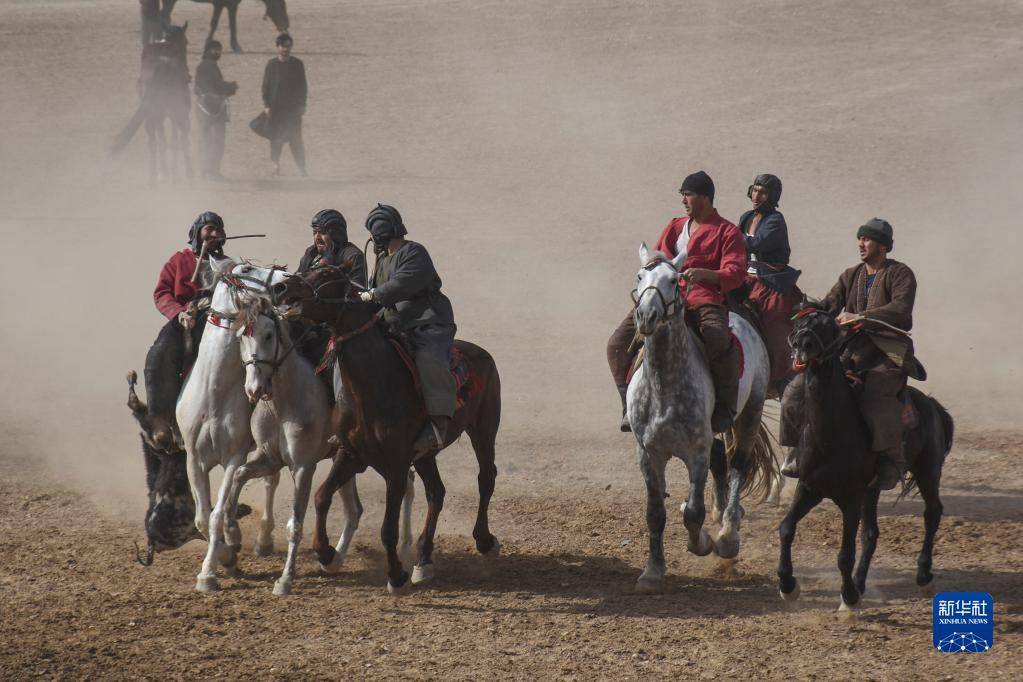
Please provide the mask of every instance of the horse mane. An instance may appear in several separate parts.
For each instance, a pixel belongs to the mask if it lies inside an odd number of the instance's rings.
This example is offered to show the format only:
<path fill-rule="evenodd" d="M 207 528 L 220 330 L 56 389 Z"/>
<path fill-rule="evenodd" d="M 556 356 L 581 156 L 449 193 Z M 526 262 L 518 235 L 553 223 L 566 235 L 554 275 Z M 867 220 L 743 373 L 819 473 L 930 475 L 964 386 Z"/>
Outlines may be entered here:
<path fill-rule="evenodd" d="M 273 309 L 273 305 L 268 296 L 264 295 L 255 295 L 237 300 L 237 313 L 230 326 L 230 331 L 236 333 L 253 325 L 261 314 L 269 314 Z"/>

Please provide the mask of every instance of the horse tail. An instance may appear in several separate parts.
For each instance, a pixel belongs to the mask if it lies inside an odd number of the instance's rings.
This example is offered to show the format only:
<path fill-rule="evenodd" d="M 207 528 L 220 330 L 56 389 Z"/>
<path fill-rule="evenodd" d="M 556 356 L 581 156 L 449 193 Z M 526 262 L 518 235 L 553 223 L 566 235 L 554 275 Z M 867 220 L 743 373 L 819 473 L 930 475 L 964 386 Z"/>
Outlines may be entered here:
<path fill-rule="evenodd" d="M 138 109 L 128 123 L 115 138 L 109 150 L 109 156 L 114 157 L 124 150 L 146 118 L 145 101 L 139 103 Z"/>
<path fill-rule="evenodd" d="M 940 470 L 952 448 L 954 436 L 954 421 L 951 415 L 937 399 L 911 387 L 910 395 L 919 413 L 920 427 L 923 431 L 923 452 L 933 449 L 934 456 L 937 460 L 936 467 Z M 908 472 L 903 481 L 902 489 L 896 501 L 900 501 L 914 492 L 917 488 L 917 482 L 912 472 Z"/>
<path fill-rule="evenodd" d="M 742 497 L 759 496 L 761 502 L 765 501 L 770 494 L 776 480 L 781 476 L 774 436 L 762 422 L 758 428 L 752 447 L 748 455 L 749 466 L 744 480 L 742 484 L 740 493 Z M 737 446 L 734 430 L 728 435 L 726 449 L 726 458 L 730 462 Z"/>
<path fill-rule="evenodd" d="M 942 464 L 952 448 L 954 436 L 954 422 L 951 415 L 937 399 L 930 397 L 929 398 L 938 414 L 941 425 L 943 436 L 943 448 Z"/>

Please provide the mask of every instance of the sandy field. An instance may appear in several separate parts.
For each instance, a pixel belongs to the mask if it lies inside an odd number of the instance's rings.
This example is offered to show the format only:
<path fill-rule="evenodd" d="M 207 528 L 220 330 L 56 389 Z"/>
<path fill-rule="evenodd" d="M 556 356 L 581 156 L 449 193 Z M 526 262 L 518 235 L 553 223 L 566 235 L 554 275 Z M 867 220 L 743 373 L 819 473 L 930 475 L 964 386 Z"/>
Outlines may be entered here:
<path fill-rule="evenodd" d="M 258 85 L 275 36 L 256 0 L 244 0 L 238 13 L 243 54 L 225 54 L 220 64 L 227 80 L 237 80 L 221 183 L 146 183 L 144 135 L 113 161 L 105 151 L 135 109 L 140 42 L 137 3 L 120 0 L 6 0 L 0 4 L 0 244 L 4 254 L 0 378 L 0 678 L 112 678 L 665 678 L 962 679 L 1023 677 L 1023 509 L 1020 322 L 1013 284 L 1022 247 L 1015 199 L 1023 172 L 1022 4 L 1014 2 L 607 1 L 291 0 L 295 55 L 304 60 L 311 87 L 304 131 L 311 177 L 300 179 L 286 150 L 283 177 L 271 178 L 267 145 L 245 125 L 261 108 Z M 448 494 L 438 533 L 437 579 L 400 600 L 387 596 L 379 536 L 383 485 L 372 471 L 359 478 L 366 511 L 349 563 L 338 576 L 320 575 L 306 539 L 293 597 L 275 598 L 270 589 L 281 567 L 291 478 L 285 473 L 277 507 L 277 553 L 261 559 L 250 552 L 255 526 L 245 518 L 241 575 L 210 596 L 192 591 L 205 543 L 161 554 L 148 570 L 135 563 L 132 543 L 144 540 L 145 483 L 136 427 L 125 405 L 124 371 L 139 369 L 162 320 L 150 302 L 157 272 L 203 209 L 223 214 L 229 233 L 266 232 L 269 238 L 231 243 L 230 255 L 297 266 L 314 212 L 332 206 L 346 214 L 352 240 L 364 242 L 363 217 L 378 201 L 399 206 L 412 238 L 428 245 L 455 308 L 460 336 L 490 350 L 501 373 L 504 406 L 491 526 L 504 545 L 500 560 L 487 564 L 472 549 L 476 464 L 466 440 L 439 458 Z M 670 465 L 667 591 L 654 597 L 631 594 L 646 557 L 645 494 L 630 435 L 617 432 L 619 405 L 604 362 L 604 341 L 628 309 L 640 240 L 651 243 L 681 207 L 676 191 L 684 175 L 702 167 L 716 179 L 718 210 L 733 221 L 748 204 L 744 191 L 757 172 L 774 172 L 786 183 L 782 202 L 804 291 L 820 296 L 856 258 L 855 227 L 877 214 L 895 225 L 895 257 L 913 267 L 920 284 L 914 327 L 915 346 L 931 377 L 922 387 L 946 404 L 958 424 L 942 487 L 945 515 L 934 552 L 939 589 L 989 591 L 996 600 L 996 646 L 985 655 L 941 655 L 931 646 L 931 605 L 912 584 L 923 528 L 921 501 L 882 496 L 881 538 L 864 607 L 852 623 L 837 619 L 839 514 L 825 502 L 801 524 L 793 554 L 804 597 L 792 607 L 779 600 L 774 576 L 783 508 L 747 501 L 740 560 L 731 572 L 686 552 L 678 505 L 685 496 L 684 467 Z M 189 21 L 190 67 L 198 65 L 209 7 L 181 0 L 174 20 Z M 255 483 L 242 499 L 258 508 L 262 487 Z"/>

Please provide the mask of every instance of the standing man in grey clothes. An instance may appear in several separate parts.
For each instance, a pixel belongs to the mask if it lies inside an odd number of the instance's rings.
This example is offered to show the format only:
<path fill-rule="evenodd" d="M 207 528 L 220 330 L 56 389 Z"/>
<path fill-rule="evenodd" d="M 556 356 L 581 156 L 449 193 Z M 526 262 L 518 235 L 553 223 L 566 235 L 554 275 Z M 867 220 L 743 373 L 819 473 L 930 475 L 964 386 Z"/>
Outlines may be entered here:
<path fill-rule="evenodd" d="M 368 214 L 365 228 L 371 233 L 377 258 L 370 289 L 359 295 L 363 301 L 385 305 L 384 319 L 407 335 L 418 372 L 429 420 L 413 446 L 417 457 L 438 450 L 444 442 L 448 426 L 456 406 L 456 385 L 449 368 L 456 329 L 450 300 L 441 292 L 442 282 L 425 247 L 404 237 L 407 231 L 397 210 L 390 206 L 379 204 Z"/>

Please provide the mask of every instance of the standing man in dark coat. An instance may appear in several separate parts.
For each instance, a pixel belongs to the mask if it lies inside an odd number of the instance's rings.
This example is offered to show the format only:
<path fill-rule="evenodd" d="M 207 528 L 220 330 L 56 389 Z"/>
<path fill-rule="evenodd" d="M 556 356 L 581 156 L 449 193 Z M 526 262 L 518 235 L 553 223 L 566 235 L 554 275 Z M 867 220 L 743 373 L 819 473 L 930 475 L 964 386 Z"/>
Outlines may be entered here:
<path fill-rule="evenodd" d="M 303 62 L 290 54 L 294 43 L 290 35 L 281 33 L 276 40 L 278 56 L 266 64 L 262 85 L 262 96 L 266 114 L 269 119 L 270 149 L 275 175 L 280 175 L 280 156 L 284 144 L 288 143 L 301 175 L 307 176 L 305 152 L 302 136 L 302 118 L 305 112 L 307 99 L 307 81 Z"/>
<path fill-rule="evenodd" d="M 220 42 L 212 40 L 207 43 L 202 60 L 196 70 L 194 89 L 196 97 L 197 115 L 200 125 L 201 159 L 203 178 L 211 180 L 220 180 L 224 179 L 220 172 L 220 168 L 225 146 L 226 123 L 229 119 L 227 98 L 234 95 L 237 90 L 237 83 L 225 81 L 217 63 L 222 53 L 222 46 Z"/>
<path fill-rule="evenodd" d="M 872 434 L 872 449 L 879 454 L 878 471 L 872 484 L 884 490 L 893 488 L 900 479 L 906 468 L 903 450 L 902 397 L 908 376 L 921 380 L 925 376 L 915 359 L 911 337 L 881 325 L 870 325 L 869 320 L 876 320 L 906 332 L 912 329 L 912 314 L 917 286 L 914 274 L 907 265 L 886 257 L 893 247 L 893 229 L 887 221 L 874 217 L 859 228 L 857 233 L 861 263 L 845 270 L 822 303 L 844 325 L 865 321 L 865 330 L 850 341 L 842 355 L 843 364 L 861 380 L 863 385 L 859 395 L 859 408 Z M 782 400 L 780 441 L 783 446 L 794 447 L 798 445 L 800 428 L 803 422 L 802 387 L 805 375 L 799 374 L 788 386 Z M 787 475 L 799 476 L 793 456 L 782 471 Z"/>
<path fill-rule="evenodd" d="M 385 306 L 384 319 L 407 335 L 419 376 L 429 420 L 414 445 L 415 454 L 422 455 L 437 450 L 443 445 L 449 423 L 456 407 L 455 381 L 449 369 L 456 328 L 450 301 L 441 291 L 442 282 L 425 247 L 404 237 L 407 231 L 397 210 L 390 206 L 378 204 L 367 217 L 366 226 L 372 236 L 377 260 L 371 288 L 359 295 L 366 302 L 375 302 Z"/>

